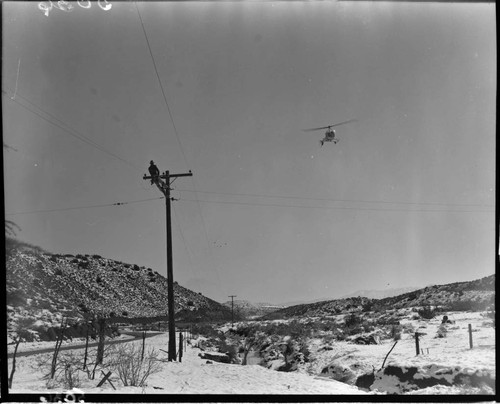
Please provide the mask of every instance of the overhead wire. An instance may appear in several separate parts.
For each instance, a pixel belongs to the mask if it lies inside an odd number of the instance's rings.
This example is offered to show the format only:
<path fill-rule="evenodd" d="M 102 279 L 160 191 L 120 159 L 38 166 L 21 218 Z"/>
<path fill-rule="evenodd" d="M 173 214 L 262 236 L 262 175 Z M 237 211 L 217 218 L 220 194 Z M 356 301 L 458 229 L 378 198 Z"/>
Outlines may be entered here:
<path fill-rule="evenodd" d="M 196 281 L 196 277 L 194 271 L 194 267 L 192 258 L 192 254 L 189 248 L 188 247 L 178 216 L 175 208 L 173 204 L 172 207 L 172 211 L 174 212 L 175 222 L 177 226 L 182 241 L 188 258 L 188 266 L 190 270 L 194 280 Z M 198 284 L 198 288 L 199 290 L 199 286 Z"/>
<path fill-rule="evenodd" d="M 345 210 L 378 211 L 414 212 L 423 212 L 478 213 L 494 213 L 494 210 L 486 210 L 444 209 L 408 209 L 386 208 L 371 208 L 363 207 L 341 206 L 323 206 L 297 205 L 269 203 L 244 202 L 240 201 L 219 201 L 192 199 L 179 197 L 178 200 L 193 202 L 214 203 L 236 205 L 261 206 L 287 208 L 304 208 L 308 209 Z M 41 213 L 64 211 L 82 209 L 95 208 L 124 205 L 144 202 L 153 200 L 164 199 L 162 195 L 161 197 L 150 198 L 130 201 L 91 205 L 41 210 L 26 211 L 18 212 L 6 212 L 5 216 L 15 215 Z"/>
<path fill-rule="evenodd" d="M 74 210 L 82 209 L 97 208 L 115 206 L 119 206 L 137 203 L 140 203 L 148 201 L 160 199 L 164 199 L 164 197 L 158 197 L 154 198 L 151 198 L 139 200 L 129 201 L 123 202 L 119 202 L 104 204 L 88 205 L 76 207 L 59 208 L 55 209 L 39 210 L 19 212 L 6 212 L 5 215 L 8 216 L 27 214 L 41 213 L 56 212 Z"/>
<path fill-rule="evenodd" d="M 494 210 L 463 210 L 455 209 L 457 210 L 443 209 L 421 209 L 375 208 L 345 206 L 324 206 L 292 205 L 288 205 L 268 203 L 225 201 L 215 201 L 183 198 L 179 198 L 179 200 L 195 202 L 227 204 L 234 205 L 263 206 L 271 207 L 290 208 L 324 209 L 331 210 L 349 210 L 372 211 L 383 211 L 406 212 L 433 212 L 478 213 L 494 213 Z"/>
<path fill-rule="evenodd" d="M 495 205 L 483 204 L 470 204 L 444 203 L 422 202 L 405 202 L 385 201 L 363 200 L 345 199 L 323 198 L 317 198 L 293 196 L 267 195 L 265 194 L 241 193 L 213 192 L 214 191 L 198 191 L 186 189 L 177 189 L 177 191 L 210 194 L 217 195 L 234 196 L 253 197 L 266 198 L 289 199 L 321 201 L 334 202 L 348 202 L 363 203 L 384 204 L 403 205 L 442 206 L 467 207 L 492 207 Z"/>
<path fill-rule="evenodd" d="M 165 92 L 163 85 L 161 81 L 155 59 L 152 50 L 150 42 L 145 27 L 137 2 L 134 2 L 141 24 L 142 29 L 144 34 L 151 58 L 156 75 L 163 97 L 166 106 L 174 131 L 178 144 L 185 163 L 187 168 L 189 166 L 186 155 L 183 148 L 173 117 Z M 217 278 L 220 279 L 211 250 L 205 223 L 202 211 L 201 206 L 198 202 L 198 208 L 202 222 L 202 225 L 204 230 L 204 234 L 208 249 Z M 196 183 L 193 177 L 192 179 L 193 183 L 193 186 L 196 190 Z M 196 193 L 195 196 L 197 198 Z"/>
<path fill-rule="evenodd" d="M 91 139 L 80 133 L 69 125 L 57 117 L 41 108 L 26 98 L 17 93 L 16 98 L 20 98 L 29 104 L 33 106 L 47 115 L 51 118 L 57 122 L 51 121 L 41 114 L 37 112 L 20 102 L 16 99 L 8 98 L 12 101 L 16 103 L 27 110 L 38 116 L 47 122 L 61 129 L 67 133 L 71 136 L 87 144 L 112 157 L 121 161 L 137 170 L 144 171 L 132 163 L 110 151 L 106 149 Z M 8 94 L 2 89 L 2 93 L 8 96 Z"/>

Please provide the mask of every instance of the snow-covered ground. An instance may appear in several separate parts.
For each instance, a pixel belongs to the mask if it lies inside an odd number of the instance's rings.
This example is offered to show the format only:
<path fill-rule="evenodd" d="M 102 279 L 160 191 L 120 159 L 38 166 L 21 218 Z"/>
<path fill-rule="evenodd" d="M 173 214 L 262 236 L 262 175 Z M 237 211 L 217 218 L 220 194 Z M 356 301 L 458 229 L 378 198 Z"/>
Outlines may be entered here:
<path fill-rule="evenodd" d="M 125 387 L 115 373 L 110 377 L 117 391 L 108 382 L 98 388 L 99 379 L 90 380 L 83 374 L 79 388 L 86 393 L 177 394 L 331 394 L 335 395 L 369 394 L 351 385 L 333 380 L 331 374 L 321 372 L 329 366 L 339 365 L 352 371 L 358 376 L 379 371 L 389 351 L 394 346 L 383 367 L 395 366 L 405 369 L 412 367 L 419 368 L 416 378 L 439 375 L 451 370 L 455 373 L 495 375 L 495 329 L 492 325 L 492 321 L 478 312 L 452 312 L 447 314 L 452 323 L 446 325 L 446 334 L 438 337 L 442 316 L 430 320 L 402 318 L 400 322 L 404 330 L 395 346 L 393 338 L 381 338 L 379 345 L 360 345 L 349 341 L 325 340 L 319 337 L 309 339 L 308 345 L 310 353 L 309 361 L 300 365 L 296 372 L 280 372 L 257 365 L 242 366 L 233 364 L 209 363 L 198 356 L 201 350 L 188 345 L 181 362 L 167 362 L 168 339 L 166 333 L 146 339 L 146 349 L 154 348 L 158 351 L 161 362 L 161 371 L 150 376 L 145 387 Z M 398 380 L 391 376 L 377 375 L 371 394 L 403 393 L 408 394 L 494 394 L 491 388 L 464 387 L 455 385 L 447 386 L 439 385 L 417 389 L 402 390 Z M 63 385 L 48 389 L 42 377 L 42 371 L 36 366 L 39 355 L 18 358 L 11 393 L 30 393 L 63 391 Z M 415 331 L 420 333 L 420 354 L 416 356 Z M 473 349 L 469 346 L 468 324 L 472 325 Z M 21 345 L 20 351 L 27 350 L 28 343 Z M 142 345 L 140 340 L 132 343 Z M 12 365 L 9 358 L 9 372 Z M 50 358 L 52 354 L 43 354 Z"/>
<path fill-rule="evenodd" d="M 422 367 L 434 363 L 442 367 L 453 367 L 458 366 L 464 368 L 495 370 L 495 328 L 485 324 L 489 322 L 477 312 L 454 312 L 448 314 L 449 319 L 455 323 L 446 325 L 447 332 L 445 337 L 436 337 L 443 317 L 436 317 L 430 320 L 402 320 L 400 324 L 408 329 L 412 329 L 420 333 L 419 342 L 420 354 L 416 356 L 416 345 L 413 333 L 403 332 L 398 342 L 388 357 L 385 366 L 393 365 Z M 342 358 L 343 364 L 363 363 L 370 371 L 373 367 L 377 370 L 381 367 L 385 357 L 395 342 L 390 339 L 383 339 L 379 345 L 359 345 L 344 341 L 337 341 L 331 345 L 332 350 L 317 352 L 324 345 L 319 338 L 311 342 L 311 347 L 315 360 L 310 364 L 305 366 L 302 370 L 318 373 L 335 358 Z M 468 324 L 472 324 L 473 349 L 470 349 L 469 340 Z"/>
<path fill-rule="evenodd" d="M 160 351 L 159 359 L 165 360 L 161 363 L 162 371 L 150 376 L 145 387 L 124 387 L 117 375 L 112 375 L 111 380 L 117 391 L 107 382 L 101 387 L 96 387 L 100 379 L 89 380 L 85 377 L 81 379 L 81 385 L 77 388 L 88 394 L 110 394 L 114 393 L 129 394 L 335 394 L 367 394 L 357 388 L 337 381 L 316 377 L 301 373 L 292 373 L 278 372 L 255 365 L 242 366 L 214 362 L 209 364 L 198 356 L 200 349 L 188 347 L 181 362 L 167 362 L 167 353 Z M 45 382 L 42 378 L 42 372 L 37 367 L 37 359 L 40 355 L 17 358 L 11 393 L 42 393 L 53 394 L 57 391 L 63 392 L 63 386 L 57 386 L 53 389 L 48 389 Z M 153 348 L 166 350 L 168 346 L 168 336 L 164 334 L 146 339 L 146 349 Z M 143 341 L 137 341 L 133 344 L 141 345 Z M 9 370 L 12 364 L 9 359 Z"/>

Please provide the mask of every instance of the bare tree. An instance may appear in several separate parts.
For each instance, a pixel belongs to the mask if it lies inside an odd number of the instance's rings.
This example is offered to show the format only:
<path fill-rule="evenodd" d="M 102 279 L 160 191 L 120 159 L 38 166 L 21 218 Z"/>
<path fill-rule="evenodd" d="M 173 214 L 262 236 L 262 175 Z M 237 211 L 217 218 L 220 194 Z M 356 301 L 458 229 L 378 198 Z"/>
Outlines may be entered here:
<path fill-rule="evenodd" d="M 18 348 L 20 343 L 23 339 L 27 339 L 31 337 L 30 330 L 33 324 L 33 320 L 29 319 L 19 319 L 16 326 L 14 329 L 16 336 L 14 337 L 15 345 L 12 362 L 12 367 L 8 382 L 8 387 L 12 388 L 13 377 L 16 369 L 16 356 Z"/>

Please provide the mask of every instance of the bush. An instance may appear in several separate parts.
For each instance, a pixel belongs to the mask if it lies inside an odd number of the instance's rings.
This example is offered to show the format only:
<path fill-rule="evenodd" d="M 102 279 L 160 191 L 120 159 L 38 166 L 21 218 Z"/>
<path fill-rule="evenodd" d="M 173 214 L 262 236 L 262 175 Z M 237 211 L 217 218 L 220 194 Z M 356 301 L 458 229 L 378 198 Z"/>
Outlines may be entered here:
<path fill-rule="evenodd" d="M 345 317 L 345 326 L 351 328 L 349 327 L 353 327 L 362 323 L 362 321 L 360 317 L 353 313 Z"/>
<path fill-rule="evenodd" d="M 430 319 L 434 318 L 436 314 L 436 310 L 431 308 L 428 304 L 427 306 L 423 306 L 422 309 L 421 309 L 417 311 L 421 318 L 426 319 Z"/>
<path fill-rule="evenodd" d="M 143 353 L 142 349 L 138 344 L 129 343 L 127 344 L 118 344 L 112 345 L 110 352 L 110 357 L 108 365 L 112 371 L 118 375 L 124 386 L 144 386 L 146 381 L 150 375 L 161 371 L 161 366 L 158 357 L 159 353 L 151 348 L 147 353 Z"/>
<path fill-rule="evenodd" d="M 56 363 L 54 377 L 51 377 L 52 367 L 52 355 L 44 355 L 39 357 L 36 361 L 36 367 L 44 371 L 43 379 L 46 380 L 46 386 L 49 388 L 53 388 L 62 387 L 66 389 L 72 389 L 81 385 L 80 377 L 86 374 L 81 370 L 82 362 L 83 362 L 82 358 L 72 353 L 60 354 Z"/>
<path fill-rule="evenodd" d="M 445 338 L 447 335 L 447 329 L 445 324 L 441 324 L 438 329 L 436 334 L 436 338 Z"/>
<path fill-rule="evenodd" d="M 390 332 L 390 337 L 395 341 L 397 341 L 401 339 L 401 335 L 402 327 L 399 325 L 392 324 Z"/>

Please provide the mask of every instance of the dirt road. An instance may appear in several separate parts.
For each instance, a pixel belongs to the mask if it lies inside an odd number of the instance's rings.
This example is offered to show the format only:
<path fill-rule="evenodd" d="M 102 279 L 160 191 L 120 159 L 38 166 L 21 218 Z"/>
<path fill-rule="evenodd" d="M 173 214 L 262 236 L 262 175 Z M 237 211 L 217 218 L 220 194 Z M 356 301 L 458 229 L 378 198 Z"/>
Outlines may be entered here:
<path fill-rule="evenodd" d="M 123 343 L 130 342 L 135 340 L 142 339 L 142 332 L 121 332 L 122 335 L 130 335 L 132 338 L 117 340 L 106 340 L 106 345 Z M 45 348 L 33 351 L 19 352 L 16 355 L 16 357 L 22 357 L 35 355 L 45 353 L 49 353 L 54 351 L 53 347 L 49 348 Z M 82 344 L 66 346 L 61 346 L 60 350 L 69 350 L 80 349 L 85 348 L 85 343 Z M 146 334 L 146 338 L 147 338 L 164 333 L 159 332 L 149 332 Z M 93 347 L 98 345 L 98 342 L 92 342 L 88 344 L 88 347 Z M 9 353 L 7 358 L 12 358 L 14 353 Z"/>

